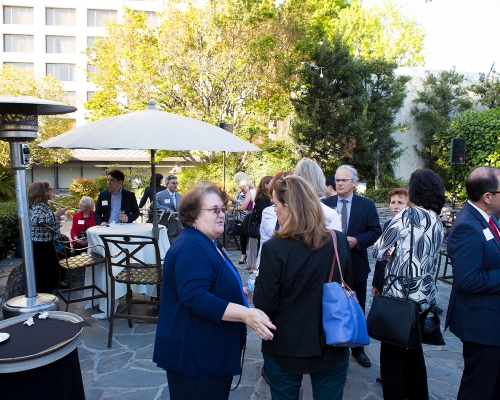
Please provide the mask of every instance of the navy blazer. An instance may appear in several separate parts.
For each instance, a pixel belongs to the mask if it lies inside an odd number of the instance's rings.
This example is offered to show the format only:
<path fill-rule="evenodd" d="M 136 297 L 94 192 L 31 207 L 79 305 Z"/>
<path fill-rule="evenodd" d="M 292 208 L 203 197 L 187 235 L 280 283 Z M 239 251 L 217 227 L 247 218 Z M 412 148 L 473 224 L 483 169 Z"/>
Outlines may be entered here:
<path fill-rule="evenodd" d="M 222 321 L 222 316 L 230 302 L 243 305 L 242 283 L 234 266 L 230 267 L 216 249 L 212 240 L 195 228 L 185 228 L 168 251 L 164 261 L 160 311 L 157 328 L 153 360 L 160 368 L 185 376 L 203 378 L 237 375 L 241 373 L 241 352 L 246 340 L 246 325 L 239 322 Z"/>
<path fill-rule="evenodd" d="M 353 273 L 353 280 L 354 284 L 362 283 L 367 281 L 370 270 L 367 251 L 367 248 L 374 244 L 381 235 L 382 232 L 377 211 L 373 201 L 354 194 L 352 201 L 348 227 L 346 236 L 355 237 L 358 241 L 358 246 L 351 250 Z M 336 210 L 338 199 L 338 195 L 336 195 L 320 200 L 326 205 Z"/>
<path fill-rule="evenodd" d="M 449 326 L 451 331 L 462 340 L 487 345 L 500 346 L 500 242 L 482 215 L 470 204 L 466 203 L 454 222 L 450 230 L 447 247 L 453 269 L 453 284 L 446 318 L 445 329 Z M 492 238 L 488 241 L 484 232 L 491 234 Z"/>
<path fill-rule="evenodd" d="M 98 226 L 103 222 L 108 222 L 110 217 L 111 207 L 111 191 L 108 189 L 99 193 L 95 209 L 95 219 Z M 136 198 L 134 193 L 126 190 L 122 188 L 122 195 L 121 208 L 125 213 L 128 217 L 128 223 L 134 222 L 139 216 L 139 210 Z M 108 202 L 106 206 L 102 204 L 103 200 Z"/>

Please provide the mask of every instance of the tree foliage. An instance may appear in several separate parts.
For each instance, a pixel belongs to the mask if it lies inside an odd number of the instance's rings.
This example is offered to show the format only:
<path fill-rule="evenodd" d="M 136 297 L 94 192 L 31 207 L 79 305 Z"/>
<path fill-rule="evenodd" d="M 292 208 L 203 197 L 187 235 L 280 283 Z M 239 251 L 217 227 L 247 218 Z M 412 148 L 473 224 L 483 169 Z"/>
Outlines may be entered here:
<path fill-rule="evenodd" d="M 439 160 L 441 168 L 446 169 L 448 177 L 448 187 L 452 188 L 452 167 L 449 163 L 449 156 L 451 141 L 452 138 L 459 137 L 466 139 L 466 150 L 465 165 L 456 165 L 456 174 L 457 191 L 460 199 L 465 200 L 466 196 L 465 187 L 466 178 L 471 169 L 476 166 L 487 165 L 500 167 L 500 108 L 492 108 L 494 109 L 468 111 L 456 117 L 451 124 L 450 128 L 443 137 L 444 154 L 442 159 Z"/>
<path fill-rule="evenodd" d="M 377 185 L 383 174 L 392 174 L 392 163 L 401 152 L 399 145 L 391 136 L 395 128 L 394 123 L 396 114 L 402 106 L 406 95 L 405 85 L 410 77 L 395 75 L 397 65 L 383 60 L 357 60 L 350 54 L 349 48 L 338 38 L 332 47 L 327 41 L 316 47 L 309 63 L 305 63 L 299 71 L 299 84 L 296 91 L 296 97 L 291 101 L 295 108 L 296 118 L 293 124 L 293 137 L 300 147 L 300 153 L 318 161 L 327 172 L 334 171 L 339 164 L 346 163 L 354 164 L 358 168 L 361 175 Z"/>
<path fill-rule="evenodd" d="M 18 95 L 33 96 L 38 98 L 66 103 L 65 98 L 66 94 L 61 84 L 53 75 L 38 76 L 33 70 L 6 65 L 0 69 L 0 95 Z M 66 115 L 38 116 L 39 127 L 38 138 L 30 143 L 32 163 L 41 163 L 48 167 L 55 163 L 61 163 L 67 161 L 70 157 L 70 151 L 65 149 L 44 149 L 35 145 L 41 142 L 65 132 L 73 128 L 73 120 Z M 0 164 L 5 166 L 10 163 L 10 152 L 8 143 L 0 141 Z"/>
<path fill-rule="evenodd" d="M 415 105 L 411 112 L 415 120 L 417 128 L 422 134 L 422 148 L 417 150 L 424 160 L 425 167 L 433 170 L 439 174 L 445 179 L 448 170 L 445 166 L 444 160 L 449 159 L 449 143 L 444 139 L 454 117 L 467 110 L 472 108 L 473 102 L 469 96 L 468 89 L 464 86 L 464 76 L 452 71 L 442 71 L 437 75 L 427 72 L 426 77 L 423 81 L 423 91 L 417 91 L 417 97 L 412 101 Z"/>
<path fill-rule="evenodd" d="M 478 98 L 477 103 L 481 106 L 490 109 L 500 107 L 500 82 L 498 74 L 494 69 L 494 64 L 486 77 L 485 81 L 482 83 L 471 85 L 470 88 L 471 92 L 475 94 Z"/>

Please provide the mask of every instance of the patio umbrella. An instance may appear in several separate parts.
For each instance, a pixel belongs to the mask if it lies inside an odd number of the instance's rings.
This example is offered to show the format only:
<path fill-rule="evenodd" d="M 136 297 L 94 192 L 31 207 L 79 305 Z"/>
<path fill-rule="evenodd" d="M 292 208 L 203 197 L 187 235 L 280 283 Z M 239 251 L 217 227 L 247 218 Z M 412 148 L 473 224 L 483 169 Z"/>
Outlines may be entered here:
<path fill-rule="evenodd" d="M 42 148 L 95 149 L 118 149 L 151 150 L 152 180 L 153 198 L 156 198 L 155 171 L 155 165 L 154 158 L 156 150 L 186 151 L 190 150 L 235 152 L 246 151 L 260 151 L 259 148 L 229 132 L 223 129 L 199 120 L 157 110 L 155 101 L 150 101 L 148 109 L 99 120 L 71 130 L 61 135 L 52 138 L 39 144 Z M 154 222 L 153 229 L 158 239 L 158 225 L 156 201 L 153 202 Z"/>

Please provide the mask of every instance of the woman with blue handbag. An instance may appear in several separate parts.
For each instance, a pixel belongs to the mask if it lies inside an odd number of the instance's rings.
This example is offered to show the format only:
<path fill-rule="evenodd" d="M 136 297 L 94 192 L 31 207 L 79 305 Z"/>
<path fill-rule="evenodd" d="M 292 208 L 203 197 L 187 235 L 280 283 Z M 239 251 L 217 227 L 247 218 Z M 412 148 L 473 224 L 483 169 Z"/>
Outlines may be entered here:
<path fill-rule="evenodd" d="M 322 323 L 322 305 L 323 285 L 328 279 L 335 253 L 331 232 L 326 229 L 326 222 L 315 191 L 310 183 L 298 176 L 291 175 L 277 179 L 272 188 L 272 196 L 276 214 L 281 228 L 274 236 L 263 245 L 259 273 L 256 283 L 254 295 L 254 306 L 265 312 L 277 327 L 272 341 L 263 341 L 262 346 L 267 378 L 269 382 L 273 400 L 298 399 L 303 374 L 310 374 L 314 399 L 341 399 L 346 380 L 349 353 L 347 348 L 327 346 Z M 352 284 L 352 271 L 349 247 L 345 235 L 337 231 L 338 241 L 338 252 L 346 284 Z M 336 267 L 332 280 L 340 283 L 340 273 Z"/>

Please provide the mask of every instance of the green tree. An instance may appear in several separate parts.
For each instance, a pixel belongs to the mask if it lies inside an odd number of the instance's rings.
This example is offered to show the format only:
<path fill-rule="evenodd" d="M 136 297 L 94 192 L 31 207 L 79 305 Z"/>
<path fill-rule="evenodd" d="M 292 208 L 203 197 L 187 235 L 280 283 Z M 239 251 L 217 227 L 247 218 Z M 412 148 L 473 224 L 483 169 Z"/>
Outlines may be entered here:
<path fill-rule="evenodd" d="M 498 74 L 494 69 L 494 65 L 493 64 L 484 82 L 482 83 L 471 85 L 470 88 L 471 92 L 475 94 L 478 98 L 477 103 L 481 106 L 490 109 L 500 107 L 500 82 Z"/>
<path fill-rule="evenodd" d="M 443 135 L 444 147 L 442 163 L 442 168 L 446 167 L 448 178 L 448 187 L 452 188 L 452 167 L 449 163 L 449 156 L 451 139 L 455 137 L 466 138 L 466 150 L 465 165 L 456 165 L 456 174 L 457 193 L 460 200 L 466 200 L 465 184 L 466 178 L 471 169 L 476 166 L 485 165 L 500 167 L 500 108 L 492 108 L 494 109 L 468 111 L 458 116 L 452 121 L 450 129 Z"/>
<path fill-rule="evenodd" d="M 5 65 L 0 70 L 0 95 L 19 95 L 32 96 L 43 99 L 57 101 L 65 103 L 65 98 L 66 94 L 60 82 L 53 75 L 38 76 L 33 70 Z M 72 119 L 66 115 L 62 116 L 58 115 L 52 115 L 50 116 L 38 116 L 39 126 L 38 138 L 30 143 L 32 161 L 36 163 L 42 163 L 46 166 L 67 161 L 71 155 L 69 150 L 63 149 L 44 149 L 35 145 L 41 142 L 65 132 L 73 128 L 74 123 Z M 10 164 L 10 152 L 8 143 L 0 140 L 0 164 L 5 166 Z"/>
<path fill-rule="evenodd" d="M 310 62 L 306 62 L 298 71 L 298 83 L 296 89 L 293 93 L 292 101 L 295 111 L 295 117 L 292 123 L 292 137 L 298 145 L 300 154 L 316 160 L 322 168 L 328 170 L 339 164 L 342 160 L 351 159 L 363 128 L 363 115 L 365 104 L 363 85 L 363 65 L 361 61 L 353 58 L 347 46 L 337 39 L 333 45 L 328 42 L 323 42 L 314 49 Z"/>
<path fill-rule="evenodd" d="M 391 134 L 398 128 L 394 123 L 397 115 L 403 105 L 406 94 L 406 84 L 411 78 L 407 76 L 398 76 L 395 72 L 397 64 L 381 60 L 369 60 L 364 62 L 364 72 L 363 87 L 365 95 L 365 122 L 362 135 L 354 151 L 354 159 L 360 175 L 374 183 L 376 189 L 383 176 L 393 176 L 393 169 L 394 161 L 400 156 L 403 151 Z"/>
<path fill-rule="evenodd" d="M 422 134 L 422 149 L 415 149 L 422 157 L 426 167 L 435 171 L 445 179 L 447 160 L 450 154 L 446 151 L 450 144 L 443 137 L 450 126 L 453 118 L 463 112 L 472 108 L 473 102 L 469 96 L 468 89 L 464 86 L 464 76 L 452 71 L 442 71 L 437 75 L 427 72 L 426 77 L 423 81 L 423 91 L 417 91 L 417 97 L 412 101 L 415 105 L 411 112 L 415 120 L 417 128 Z"/>

